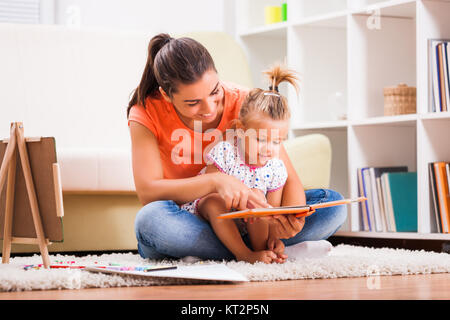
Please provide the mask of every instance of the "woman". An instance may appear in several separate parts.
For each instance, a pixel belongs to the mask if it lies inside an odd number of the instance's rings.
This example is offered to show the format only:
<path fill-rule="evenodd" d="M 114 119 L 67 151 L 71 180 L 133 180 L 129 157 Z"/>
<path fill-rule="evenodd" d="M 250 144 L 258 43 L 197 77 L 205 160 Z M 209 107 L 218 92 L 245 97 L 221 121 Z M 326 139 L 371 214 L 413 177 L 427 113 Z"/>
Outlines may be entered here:
<path fill-rule="evenodd" d="M 139 253 L 143 258 L 158 259 L 168 257 L 182 258 L 188 256 L 194 256 L 204 259 L 233 259 L 231 252 L 220 242 L 207 222 L 179 207 L 180 205 L 216 192 L 225 201 L 227 209 L 233 208 L 240 210 L 250 207 L 268 207 L 265 197 L 255 189 L 250 189 L 238 179 L 220 172 L 203 175 L 196 175 L 205 165 L 204 156 L 229 128 L 229 123 L 238 116 L 240 106 L 249 90 L 220 81 L 211 56 L 201 44 L 190 38 L 173 39 L 168 34 L 159 34 L 151 39 L 148 48 L 148 57 L 141 80 L 130 101 L 127 112 L 132 144 L 132 162 L 136 190 L 143 207 L 136 216 L 135 227 Z M 346 209 L 340 206 L 319 210 L 309 218 L 296 218 L 292 215 L 268 219 L 273 240 L 269 246 L 278 255 L 277 260 L 281 262 L 285 257 L 283 253 L 284 247 L 310 240 L 327 239 L 342 225 L 346 218 Z M 282 197 L 282 206 L 331 201 L 342 199 L 341 195 L 331 190 L 318 189 L 305 191 L 283 147 L 279 158 L 285 162 L 288 174 Z"/>

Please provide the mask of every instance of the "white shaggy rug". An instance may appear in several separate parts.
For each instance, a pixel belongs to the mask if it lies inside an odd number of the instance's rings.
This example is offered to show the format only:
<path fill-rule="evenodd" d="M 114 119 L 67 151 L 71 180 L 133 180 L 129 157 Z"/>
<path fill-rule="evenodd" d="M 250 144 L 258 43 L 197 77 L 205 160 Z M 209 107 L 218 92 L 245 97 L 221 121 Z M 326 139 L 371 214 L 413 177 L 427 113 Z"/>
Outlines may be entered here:
<path fill-rule="evenodd" d="M 185 265 L 203 263 L 223 263 L 246 277 L 251 281 L 268 281 L 302 279 L 357 277 L 380 275 L 401 275 L 443 273 L 450 273 L 450 254 L 385 248 L 380 249 L 345 245 L 338 245 L 332 249 L 328 256 L 312 259 L 287 260 L 284 264 L 265 264 L 261 263 L 251 264 L 243 262 L 229 261 L 205 261 L 194 263 L 189 263 L 178 260 L 155 261 L 142 259 L 138 254 L 126 253 L 95 255 L 80 257 L 64 255 L 50 255 L 51 262 L 58 261 L 75 261 L 79 264 L 92 264 L 96 262 L 103 264 L 116 263 L 122 265 L 132 266 L 165 265 L 170 264 Z M 200 282 L 191 280 L 157 279 L 137 277 L 133 277 L 95 273 L 73 269 L 54 269 L 24 270 L 23 265 L 43 263 L 39 254 L 31 257 L 16 257 L 10 259 L 10 264 L 0 264 L 0 291 L 14 291 L 60 289 L 77 289 L 99 287 L 143 286 L 183 284 L 192 284 Z"/>

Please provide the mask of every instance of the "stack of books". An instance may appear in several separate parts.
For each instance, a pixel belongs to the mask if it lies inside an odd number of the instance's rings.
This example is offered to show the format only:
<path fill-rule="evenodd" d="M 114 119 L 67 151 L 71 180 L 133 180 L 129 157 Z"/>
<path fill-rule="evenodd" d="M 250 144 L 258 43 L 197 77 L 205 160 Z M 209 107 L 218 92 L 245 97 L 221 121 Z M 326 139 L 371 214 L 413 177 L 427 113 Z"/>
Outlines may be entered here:
<path fill-rule="evenodd" d="M 407 166 L 397 166 L 395 167 L 370 167 L 360 168 L 357 170 L 359 195 L 367 198 L 368 200 L 360 204 L 361 230 L 365 231 L 384 232 L 417 232 L 417 172 L 408 172 Z"/>
<path fill-rule="evenodd" d="M 429 61 L 430 79 L 433 81 L 430 81 L 430 103 L 429 112 L 437 112 L 450 111 L 450 92 L 449 88 L 450 82 L 450 71 L 449 67 L 450 63 L 450 49 L 449 40 L 429 40 Z"/>
<path fill-rule="evenodd" d="M 438 233 L 450 233 L 450 197 L 449 193 L 450 187 L 450 163 L 446 162 L 434 162 L 428 164 L 429 171 L 430 191 L 430 197 L 432 210 L 434 214 L 436 222 L 436 228 Z"/>

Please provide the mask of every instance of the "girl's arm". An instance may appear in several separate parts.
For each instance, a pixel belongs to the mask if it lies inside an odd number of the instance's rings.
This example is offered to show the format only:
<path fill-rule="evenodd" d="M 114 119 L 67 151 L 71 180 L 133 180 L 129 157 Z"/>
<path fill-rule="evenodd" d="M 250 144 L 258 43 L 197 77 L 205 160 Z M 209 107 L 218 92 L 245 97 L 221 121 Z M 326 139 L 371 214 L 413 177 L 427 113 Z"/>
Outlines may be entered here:
<path fill-rule="evenodd" d="M 281 206 L 284 186 L 274 191 L 267 192 L 266 199 L 267 197 L 267 202 L 273 207 L 277 207 Z"/>
<path fill-rule="evenodd" d="M 273 221 L 268 221 L 269 226 L 267 248 L 274 251 L 277 255 L 276 262 L 280 263 L 284 263 L 288 256 L 284 254 L 284 250 L 285 246 L 280 240 L 280 234 L 278 230 L 282 227 L 280 224 L 275 225 Z M 282 199 L 284 186 L 274 191 L 272 191 L 267 193 L 267 200 L 270 205 L 274 207 L 281 206 Z"/>
<path fill-rule="evenodd" d="M 274 192 L 275 194 L 270 196 L 276 198 L 276 201 L 280 201 L 280 206 L 306 205 L 306 200 L 305 193 L 301 182 L 283 146 L 282 145 L 280 152 L 280 159 L 284 162 L 288 175 L 286 182 L 283 188 Z M 305 221 L 305 217 L 296 218 L 294 214 L 290 215 L 278 215 L 268 218 L 270 225 L 270 237 L 277 239 L 288 239 L 293 237 L 299 233 L 303 228 Z M 281 201 L 280 200 L 280 190 L 282 190 Z"/>

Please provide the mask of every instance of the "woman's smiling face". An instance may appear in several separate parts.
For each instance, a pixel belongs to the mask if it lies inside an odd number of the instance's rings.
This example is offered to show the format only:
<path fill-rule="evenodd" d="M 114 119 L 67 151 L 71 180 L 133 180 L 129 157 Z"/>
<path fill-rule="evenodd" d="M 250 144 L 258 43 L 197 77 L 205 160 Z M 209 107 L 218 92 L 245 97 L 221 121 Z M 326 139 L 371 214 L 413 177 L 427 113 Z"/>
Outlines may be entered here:
<path fill-rule="evenodd" d="M 213 70 L 207 70 L 198 81 L 192 84 L 179 84 L 177 87 L 177 92 L 172 94 L 170 98 L 160 87 L 160 91 L 166 101 L 171 102 L 174 106 L 180 118 L 188 127 L 193 128 L 194 121 L 200 121 L 204 124 L 217 124 L 221 117 L 223 109 L 223 105 L 224 91 L 217 73 Z"/>

